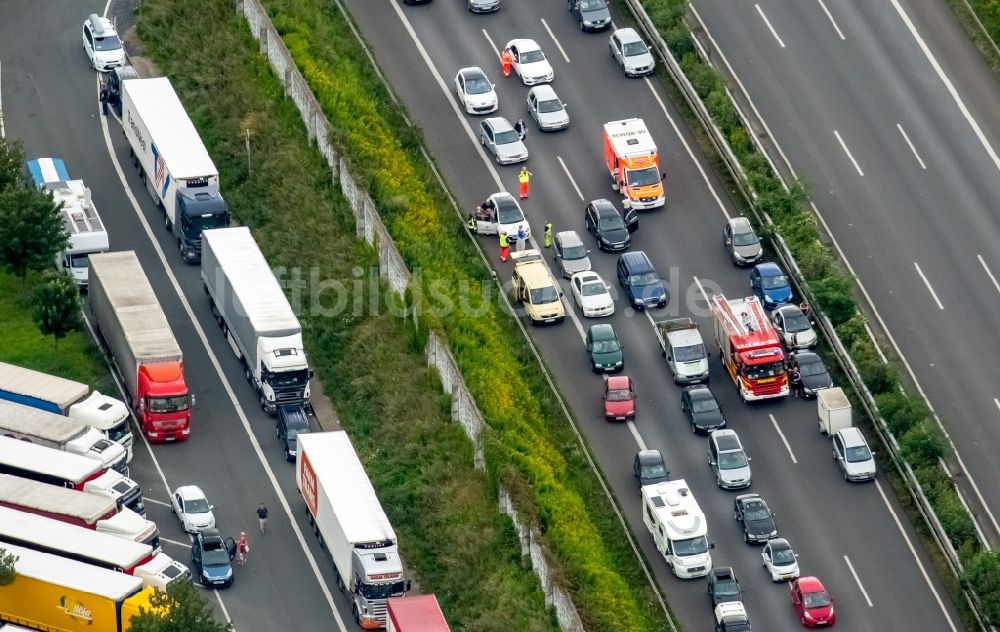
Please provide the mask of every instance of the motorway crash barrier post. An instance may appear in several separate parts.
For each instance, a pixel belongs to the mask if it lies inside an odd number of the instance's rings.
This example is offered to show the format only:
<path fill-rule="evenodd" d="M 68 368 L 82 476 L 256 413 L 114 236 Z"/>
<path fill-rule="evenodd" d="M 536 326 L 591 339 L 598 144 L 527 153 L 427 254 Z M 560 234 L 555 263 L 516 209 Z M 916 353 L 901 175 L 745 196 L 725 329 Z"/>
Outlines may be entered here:
<path fill-rule="evenodd" d="M 699 35 L 708 33 L 699 17 L 686 0 L 625 0 L 649 41 L 653 43 L 673 80 L 700 121 L 756 218 L 771 237 L 775 252 L 810 305 L 836 309 L 842 323 L 857 311 L 852 299 L 841 300 L 832 305 L 817 298 L 786 242 L 777 232 L 777 228 L 755 187 L 763 184 L 760 178 L 749 174 L 731 146 L 733 140 L 752 143 L 758 156 L 763 159 L 786 192 L 793 197 L 804 195 L 796 182 L 789 186 L 761 138 L 754 130 L 767 130 L 762 121 L 756 126 L 740 106 L 739 101 L 726 84 L 725 93 L 744 130 L 743 136 L 732 134 L 728 137 L 720 130 L 701 95 L 685 72 L 698 75 L 697 79 L 707 83 L 706 75 L 716 73 L 712 51 Z M 962 559 L 952 538 L 958 529 L 946 530 L 899 443 L 887 425 L 857 365 L 841 339 L 834 322 L 821 310 L 814 309 L 822 329 L 833 349 L 840 365 L 849 378 L 872 425 L 888 449 L 890 458 L 903 480 L 914 502 L 955 576 L 961 578 L 964 570 Z M 663 35 L 664 20 L 670 23 L 669 34 L 672 40 L 681 39 L 680 31 L 700 57 L 699 68 L 694 68 L 688 56 L 685 65 L 678 62 Z M 942 458 L 937 460 L 940 476 L 959 499 L 969 520 L 974 524 L 978 548 L 989 549 Z M 963 581 L 962 591 L 980 627 L 985 628 L 979 596 Z M 688 25 L 685 15 L 691 15 L 698 23 L 697 34 Z M 644 5 L 652 5 L 659 24 L 654 23 Z M 871 344 L 877 351 L 877 342 L 865 323 Z M 815 244 L 832 258 L 830 251 L 817 240 Z M 710 79 L 725 81 L 720 74 Z"/>

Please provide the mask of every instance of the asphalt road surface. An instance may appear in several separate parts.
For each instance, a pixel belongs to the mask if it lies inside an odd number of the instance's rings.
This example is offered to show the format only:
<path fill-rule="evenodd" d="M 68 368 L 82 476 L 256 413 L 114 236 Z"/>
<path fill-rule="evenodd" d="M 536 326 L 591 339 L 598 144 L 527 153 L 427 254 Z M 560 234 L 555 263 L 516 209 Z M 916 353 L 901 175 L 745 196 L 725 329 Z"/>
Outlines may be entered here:
<path fill-rule="evenodd" d="M 625 79 L 608 56 L 607 34 L 580 34 L 562 2 L 505 1 L 499 14 L 471 16 L 460 1 L 440 1 L 410 8 L 390 1 L 346 0 L 374 54 L 417 125 L 424 129 L 432 155 L 465 214 L 500 185 L 515 191 L 517 167 L 496 167 L 478 150 L 477 120 L 458 110 L 451 85 L 459 67 L 478 65 L 497 83 L 502 114 L 512 121 L 520 115 L 529 121 L 531 196 L 523 205 L 534 234 L 540 238 L 545 221 L 552 221 L 555 231 L 577 229 L 591 248 L 595 270 L 613 285 L 616 256 L 600 253 L 584 230 L 583 209 L 588 199 L 615 197 L 601 159 L 601 127 L 604 122 L 635 116 L 645 119 L 657 144 L 666 173 L 667 208 L 643 213 L 631 250 L 645 250 L 670 283 L 671 303 L 655 315 L 695 316 L 712 351 L 712 386 L 753 460 L 754 491 L 762 494 L 778 514 L 779 532 L 799 550 L 803 574 L 817 574 L 836 598 L 839 626 L 852 631 L 902 629 L 949 630 L 960 624 L 890 489 L 883 484 L 849 485 L 840 477 L 830 456 L 829 440 L 816 433 L 815 403 L 796 400 L 743 406 L 719 363 L 705 303 L 693 278 L 734 298 L 748 293 L 747 272 L 732 267 L 722 248 L 721 231 L 725 217 L 736 211 L 657 81 Z M 685 478 L 708 517 L 715 565 L 734 565 L 746 591 L 745 601 L 754 624 L 770 630 L 799 630 L 784 586 L 772 586 L 760 566 L 759 548 L 745 545 L 731 513 L 734 494 L 718 490 L 707 463 L 707 440 L 690 434 L 679 408 L 679 389 L 672 385 L 646 314 L 632 312 L 619 299 L 617 314 L 610 319 L 625 344 L 626 373 L 636 380 L 641 401 L 635 426 L 604 423 L 600 413 L 600 378 L 588 371 L 579 310 L 563 324 L 533 332 L 615 493 L 659 583 L 685 629 L 704 629 L 712 623 L 704 580 L 682 581 L 672 578 L 642 522 L 638 492 L 630 472 L 632 459 L 640 444 L 663 451 L 674 478 Z M 530 121 L 523 103 L 528 88 L 501 75 L 496 49 L 518 36 L 538 40 L 555 69 L 554 88 L 568 107 L 572 127 L 563 133 L 541 134 Z M 495 238 L 479 237 L 502 278 L 509 279 L 511 265 L 498 263 Z"/>
<path fill-rule="evenodd" d="M 797 172 L 808 181 L 819 210 L 871 298 L 876 311 L 953 439 L 964 475 L 957 480 L 977 514 L 980 525 L 994 544 L 1000 543 L 1000 527 L 995 516 L 1000 512 L 1000 461 L 995 457 L 1000 434 L 1000 384 L 987 359 L 1000 353 L 998 302 L 1000 298 L 1000 223 L 995 212 L 1000 195 L 997 150 L 1000 146 L 1000 85 L 945 3 L 923 0 L 891 0 L 884 2 L 785 2 L 736 3 L 719 0 L 693 0 L 695 6 Z"/>
<path fill-rule="evenodd" d="M 235 585 L 208 596 L 222 619 L 231 619 L 239 632 L 270 632 L 287 629 L 293 612 L 295 630 L 355 630 L 348 602 L 337 590 L 331 560 L 318 545 L 305 519 L 305 505 L 295 487 L 293 464 L 285 462 L 274 434 L 274 421 L 259 409 L 254 393 L 243 378 L 239 364 L 220 333 L 203 294 L 198 267 L 182 263 L 154 205 L 132 167 L 127 144 L 117 120 L 100 116 L 97 73 L 90 69 L 80 41 L 83 20 L 92 12 L 102 13 L 106 7 L 96 2 L 75 3 L 20 1 L 4 2 L 0 31 L 0 55 L 3 108 L 7 138 L 22 140 L 28 157 L 54 156 L 63 158 L 72 177 L 84 180 L 109 231 L 113 250 L 135 249 L 184 353 L 186 381 L 197 399 L 191 438 L 187 442 L 149 447 L 137 442 L 131 474 L 143 487 L 150 518 L 160 527 L 164 552 L 184 563 L 190 564 L 190 541 L 169 509 L 169 490 L 183 484 L 200 484 L 214 505 L 219 529 L 227 536 L 247 530 L 252 548 L 247 566 L 235 568 Z M 259 534 L 255 511 L 260 501 L 271 509 L 267 535 Z"/>

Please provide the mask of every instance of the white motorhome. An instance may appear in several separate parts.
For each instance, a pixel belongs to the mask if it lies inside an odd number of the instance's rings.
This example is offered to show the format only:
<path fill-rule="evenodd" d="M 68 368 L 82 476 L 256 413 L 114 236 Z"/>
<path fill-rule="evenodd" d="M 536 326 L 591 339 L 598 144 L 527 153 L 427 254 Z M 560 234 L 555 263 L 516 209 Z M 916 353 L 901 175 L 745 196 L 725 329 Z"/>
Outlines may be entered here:
<path fill-rule="evenodd" d="M 69 246 L 56 257 L 56 266 L 71 277 L 78 286 L 85 289 L 88 285 L 89 255 L 109 251 L 109 239 L 108 234 L 92 200 L 90 189 L 85 186 L 82 180 L 71 180 L 63 160 L 58 158 L 39 158 L 26 163 L 36 186 L 51 193 L 55 202 L 62 205 L 61 215 L 69 236 Z"/>
<path fill-rule="evenodd" d="M 707 521 L 689 487 L 683 479 L 642 486 L 643 521 L 653 537 L 657 550 L 661 553 L 675 576 L 682 579 L 702 577 L 707 575 L 712 567 L 710 549 L 715 547 L 707 540 Z"/>

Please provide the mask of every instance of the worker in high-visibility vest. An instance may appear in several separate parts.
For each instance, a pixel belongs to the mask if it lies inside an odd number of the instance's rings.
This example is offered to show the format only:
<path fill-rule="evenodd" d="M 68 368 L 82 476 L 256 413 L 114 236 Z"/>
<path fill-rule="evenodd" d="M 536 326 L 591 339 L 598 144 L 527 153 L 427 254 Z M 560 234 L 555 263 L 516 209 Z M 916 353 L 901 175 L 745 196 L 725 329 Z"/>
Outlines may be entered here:
<path fill-rule="evenodd" d="M 544 246 L 547 248 L 551 248 L 553 244 L 553 227 L 551 222 L 547 222 L 545 225 L 544 234 Z"/>
<path fill-rule="evenodd" d="M 469 214 L 467 221 L 467 227 L 471 233 L 475 234 L 477 230 L 477 224 L 475 216 L 473 214 Z"/>
<path fill-rule="evenodd" d="M 518 179 L 520 186 L 520 199 L 529 198 L 529 184 L 532 173 L 527 170 L 526 166 L 521 168 L 521 170 L 518 175 Z"/>
<path fill-rule="evenodd" d="M 504 77 L 509 77 L 511 72 L 513 60 L 513 55 L 510 49 L 506 49 L 502 52 L 501 56 L 502 69 Z"/>
<path fill-rule="evenodd" d="M 506 262 L 509 254 L 509 242 L 508 237 L 506 233 L 501 231 L 499 234 L 500 252 L 500 257 L 502 262 Z"/>

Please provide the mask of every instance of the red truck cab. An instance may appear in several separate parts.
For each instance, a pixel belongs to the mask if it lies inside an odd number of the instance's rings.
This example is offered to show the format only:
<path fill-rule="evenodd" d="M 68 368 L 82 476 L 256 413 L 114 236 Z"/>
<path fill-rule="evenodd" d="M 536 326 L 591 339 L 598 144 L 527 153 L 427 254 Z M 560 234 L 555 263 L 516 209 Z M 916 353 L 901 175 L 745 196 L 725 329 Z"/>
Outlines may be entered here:
<path fill-rule="evenodd" d="M 789 383 L 780 339 L 756 296 L 729 301 L 719 293 L 711 298 L 711 306 L 715 319 L 715 332 L 721 360 L 737 387 L 744 402 L 771 398 L 786 397 L 789 393 Z"/>
<path fill-rule="evenodd" d="M 167 362 L 163 363 L 140 365 L 138 372 L 138 415 L 141 426 L 148 439 L 152 441 L 164 441 L 185 439 L 190 435 L 192 398 L 185 383 L 182 362 Z"/>

